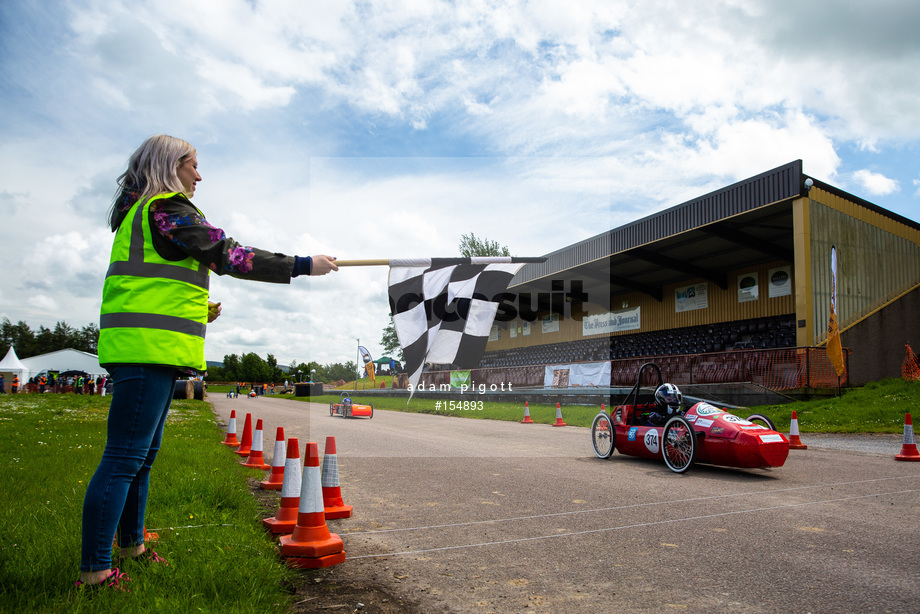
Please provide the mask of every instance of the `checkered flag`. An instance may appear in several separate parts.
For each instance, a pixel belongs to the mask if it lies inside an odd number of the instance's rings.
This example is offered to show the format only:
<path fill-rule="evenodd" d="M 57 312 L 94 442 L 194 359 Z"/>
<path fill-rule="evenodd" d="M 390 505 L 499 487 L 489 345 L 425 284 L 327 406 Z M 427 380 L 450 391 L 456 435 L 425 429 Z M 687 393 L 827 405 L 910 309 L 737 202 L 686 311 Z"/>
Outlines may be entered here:
<path fill-rule="evenodd" d="M 397 336 L 401 345 L 413 393 L 418 383 L 425 363 L 450 364 L 465 369 L 476 366 L 484 352 L 501 297 L 511 280 L 524 263 L 540 261 L 544 259 L 501 257 L 445 258 L 402 260 L 390 259 L 389 284 L 389 299 Z"/>

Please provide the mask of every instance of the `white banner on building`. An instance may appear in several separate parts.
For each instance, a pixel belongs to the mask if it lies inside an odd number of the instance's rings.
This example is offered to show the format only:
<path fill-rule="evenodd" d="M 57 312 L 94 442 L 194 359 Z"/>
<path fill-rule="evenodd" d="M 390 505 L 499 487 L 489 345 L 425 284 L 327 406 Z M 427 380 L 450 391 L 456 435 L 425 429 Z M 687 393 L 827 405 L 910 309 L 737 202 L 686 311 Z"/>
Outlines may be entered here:
<path fill-rule="evenodd" d="M 706 282 L 698 284 L 676 288 L 675 293 L 675 299 L 676 303 L 675 308 L 675 312 L 681 312 L 708 308 L 708 284 Z"/>
<path fill-rule="evenodd" d="M 582 321 L 583 327 L 583 336 L 593 335 L 605 333 L 618 332 L 633 330 L 639 330 L 641 326 L 640 306 L 632 309 L 615 312 L 611 312 L 590 316 L 584 317 Z"/>
<path fill-rule="evenodd" d="M 738 300 L 739 303 L 755 301 L 759 299 L 759 277 L 757 272 L 750 273 L 739 275 L 737 284 Z"/>
<path fill-rule="evenodd" d="M 543 334 L 558 332 L 560 324 L 559 323 L 560 320 L 559 315 L 554 313 L 544 317 L 541 319 L 542 329 Z"/>
<path fill-rule="evenodd" d="M 610 386 L 611 378 L 611 361 L 604 362 L 551 365 L 545 366 L 544 387 L 550 387 L 595 386 L 604 387 Z"/>
<path fill-rule="evenodd" d="M 776 268 L 769 269 L 768 276 L 769 281 L 768 286 L 769 290 L 768 294 L 769 298 L 788 296 L 792 294 L 791 277 L 791 266 L 785 266 Z"/>

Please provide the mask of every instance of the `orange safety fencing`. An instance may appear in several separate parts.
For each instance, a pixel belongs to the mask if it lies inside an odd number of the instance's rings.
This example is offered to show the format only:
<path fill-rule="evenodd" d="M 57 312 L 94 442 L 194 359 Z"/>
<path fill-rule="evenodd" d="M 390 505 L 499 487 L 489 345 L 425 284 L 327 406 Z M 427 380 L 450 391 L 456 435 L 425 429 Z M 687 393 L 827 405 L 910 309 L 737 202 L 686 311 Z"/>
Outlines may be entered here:
<path fill-rule="evenodd" d="M 906 352 L 904 360 L 902 363 L 902 378 L 909 381 L 915 381 L 920 380 L 920 360 L 914 352 L 909 344 L 905 344 Z"/>
<path fill-rule="evenodd" d="M 847 373 L 839 378 L 823 347 L 800 347 L 794 348 L 750 350 L 640 358 L 612 361 L 611 386 L 633 386 L 639 369 L 644 362 L 655 362 L 661 369 L 663 379 L 676 385 L 715 384 L 750 382 L 771 390 L 788 390 L 804 388 L 836 388 L 847 383 Z M 849 361 L 849 350 L 844 349 L 845 362 Z M 652 381 L 642 383 L 652 385 Z"/>

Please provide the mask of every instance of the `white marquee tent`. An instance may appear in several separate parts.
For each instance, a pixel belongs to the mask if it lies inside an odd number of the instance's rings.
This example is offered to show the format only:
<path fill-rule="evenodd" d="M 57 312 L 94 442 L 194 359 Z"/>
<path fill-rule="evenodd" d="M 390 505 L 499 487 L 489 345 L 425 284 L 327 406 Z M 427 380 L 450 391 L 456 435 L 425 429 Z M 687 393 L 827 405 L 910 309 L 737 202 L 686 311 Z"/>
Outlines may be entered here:
<path fill-rule="evenodd" d="M 103 374 L 107 374 L 106 370 L 101 367 L 97 355 L 73 349 L 64 349 L 20 360 L 28 372 L 26 378 L 36 376 L 44 371 L 62 372 L 72 370 L 82 371 L 93 377 Z"/>
<path fill-rule="evenodd" d="M 20 360 L 16 354 L 14 347 L 11 345 L 6 355 L 0 363 L 0 373 L 5 377 L 5 392 L 8 392 L 11 386 L 14 375 L 18 375 L 21 384 L 24 384 L 28 378 L 29 369 Z"/>

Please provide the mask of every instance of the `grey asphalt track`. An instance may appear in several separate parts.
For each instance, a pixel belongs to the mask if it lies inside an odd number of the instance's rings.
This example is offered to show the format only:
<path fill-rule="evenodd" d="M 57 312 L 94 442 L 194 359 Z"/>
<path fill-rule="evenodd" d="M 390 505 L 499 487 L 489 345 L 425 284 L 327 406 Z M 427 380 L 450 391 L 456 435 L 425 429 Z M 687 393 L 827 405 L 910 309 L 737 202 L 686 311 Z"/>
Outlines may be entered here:
<path fill-rule="evenodd" d="M 785 466 L 770 470 L 740 470 L 698 465 L 683 475 L 672 474 L 663 463 L 615 455 L 608 461 L 594 457 L 587 428 L 499 422 L 376 410 L 373 419 L 330 418 L 328 406 L 281 399 L 232 399 L 210 395 L 219 422 L 224 425 L 235 408 L 241 434 L 246 413 L 263 420 L 265 457 L 270 460 L 277 426 L 284 427 L 286 436 L 319 443 L 321 454 L 326 436 L 335 436 L 344 502 L 354 506 L 353 518 L 329 521 L 330 529 L 342 535 L 348 555 L 340 573 L 386 587 L 428 612 L 920 612 L 920 530 L 920 464 L 894 461 L 901 448 L 901 436 L 810 436 L 800 420 L 802 439 L 810 449 L 791 452 Z"/>

